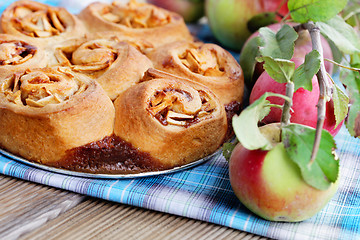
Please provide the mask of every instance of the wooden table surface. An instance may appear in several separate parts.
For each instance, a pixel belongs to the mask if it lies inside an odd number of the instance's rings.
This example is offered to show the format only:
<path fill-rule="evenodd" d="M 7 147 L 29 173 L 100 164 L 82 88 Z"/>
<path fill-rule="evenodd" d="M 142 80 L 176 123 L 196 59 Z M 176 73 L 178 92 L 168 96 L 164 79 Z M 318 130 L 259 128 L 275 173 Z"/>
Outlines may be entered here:
<path fill-rule="evenodd" d="M 15 239 L 34 239 L 38 240 L 61 239 L 124 239 L 128 240 L 135 239 L 169 239 L 173 240 L 196 239 L 216 240 L 221 239 L 266 239 L 261 237 L 233 229 L 210 223 L 126 205 L 89 197 L 75 193 L 6 176 L 0 174 L 0 239 L 8 240 Z"/>

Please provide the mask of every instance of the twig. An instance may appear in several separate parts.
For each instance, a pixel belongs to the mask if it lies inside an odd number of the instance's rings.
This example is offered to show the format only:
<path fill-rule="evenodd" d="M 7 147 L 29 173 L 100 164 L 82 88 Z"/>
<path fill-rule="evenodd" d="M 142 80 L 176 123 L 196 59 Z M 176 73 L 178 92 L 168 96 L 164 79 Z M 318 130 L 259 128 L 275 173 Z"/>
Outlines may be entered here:
<path fill-rule="evenodd" d="M 326 102 L 328 97 L 331 96 L 331 89 L 328 82 L 324 63 L 323 56 L 323 49 L 321 45 L 321 38 L 320 29 L 316 25 L 316 24 L 312 22 L 308 22 L 294 27 L 295 31 L 308 30 L 310 34 L 312 42 L 312 49 L 318 51 L 320 55 L 320 68 L 316 75 L 318 80 L 320 93 L 319 98 L 317 105 L 317 118 L 316 133 L 312 152 L 311 157 L 309 164 L 311 165 L 315 160 L 317 153 L 319 149 L 321 139 L 321 135 L 325 118 L 326 112 Z"/>
<path fill-rule="evenodd" d="M 355 71 L 360 72 L 360 68 L 358 68 L 346 66 L 342 64 L 336 62 L 330 59 L 325 58 L 324 60 L 329 62 L 340 67 L 353 71 Z"/>
<path fill-rule="evenodd" d="M 281 126 L 285 126 L 289 124 L 290 122 L 290 116 L 291 118 L 290 110 L 292 106 L 292 101 L 289 101 L 285 100 L 285 102 L 283 106 L 281 120 Z M 293 98 L 294 88 L 294 83 L 292 82 L 288 82 L 286 85 L 286 96 L 290 98 L 288 99 L 292 99 Z"/>

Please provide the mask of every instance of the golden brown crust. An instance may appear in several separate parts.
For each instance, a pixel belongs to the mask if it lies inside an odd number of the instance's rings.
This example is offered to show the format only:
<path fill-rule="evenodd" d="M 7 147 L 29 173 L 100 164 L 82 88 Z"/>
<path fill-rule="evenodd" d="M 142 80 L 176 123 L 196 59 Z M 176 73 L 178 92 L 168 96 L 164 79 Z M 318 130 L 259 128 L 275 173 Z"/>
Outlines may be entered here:
<path fill-rule="evenodd" d="M 114 131 L 115 134 L 143 152 L 147 152 L 164 166 L 171 167 L 179 166 L 196 160 L 206 156 L 214 152 L 220 147 L 224 140 L 227 129 L 225 110 L 218 100 L 215 95 L 201 85 L 190 85 L 184 82 L 173 79 L 167 79 L 163 78 L 140 83 L 130 88 L 118 97 L 114 102 L 116 113 Z"/>
<path fill-rule="evenodd" d="M 44 67 L 48 64 L 46 54 L 44 50 L 41 45 L 37 44 L 32 41 L 28 40 L 24 40 L 20 37 L 15 36 L 7 34 L 0 34 L 0 79 L 12 74 L 15 72 L 25 70 L 28 68 L 40 67 Z"/>
<path fill-rule="evenodd" d="M 97 81 L 107 93 L 109 97 L 113 100 L 123 91 L 140 81 L 145 71 L 152 66 L 152 62 L 144 55 L 127 42 L 121 40 L 112 34 L 108 33 L 101 37 L 92 35 L 82 38 L 74 38 L 56 45 L 49 51 L 52 56 L 52 61 L 48 64 L 53 65 L 59 65 L 68 67 L 73 71 L 87 76 Z"/>
<path fill-rule="evenodd" d="M 244 80 L 242 70 L 240 66 L 231 54 L 219 46 L 214 44 L 195 42 L 181 41 L 167 44 L 155 49 L 146 55 L 152 60 L 155 68 L 176 75 L 183 77 L 202 84 L 206 86 L 214 92 L 219 98 L 222 104 L 226 105 L 234 101 L 238 102 L 242 102 L 244 87 Z"/>
<path fill-rule="evenodd" d="M 0 125 L 0 145 L 11 152 L 27 159 L 47 164 L 57 161 L 62 158 L 67 150 L 98 140 L 112 134 L 114 118 L 114 109 L 113 104 L 99 84 L 83 76 L 75 74 L 60 68 L 35 69 L 17 73 L 0 81 L 0 114 L 1 118 Z"/>
<path fill-rule="evenodd" d="M 96 2 L 91 4 L 80 12 L 79 17 L 85 24 L 90 32 L 109 31 L 117 32 L 122 36 L 132 37 L 138 39 L 145 39 L 156 47 L 169 42 L 180 40 L 191 40 L 193 39 L 181 16 L 175 13 L 162 9 L 150 4 L 144 3 L 138 3 L 132 0 L 127 5 L 115 1 L 111 4 Z"/>
<path fill-rule="evenodd" d="M 15 2 L 5 9 L 1 16 L 0 23 L 1 32 L 22 37 L 25 40 L 31 40 L 45 45 L 54 43 L 58 41 L 62 41 L 67 38 L 73 37 L 82 36 L 86 33 L 86 29 L 81 21 L 74 15 L 70 13 L 64 8 L 48 6 L 48 5 L 29 0 L 21 0 L 16 2 Z"/>

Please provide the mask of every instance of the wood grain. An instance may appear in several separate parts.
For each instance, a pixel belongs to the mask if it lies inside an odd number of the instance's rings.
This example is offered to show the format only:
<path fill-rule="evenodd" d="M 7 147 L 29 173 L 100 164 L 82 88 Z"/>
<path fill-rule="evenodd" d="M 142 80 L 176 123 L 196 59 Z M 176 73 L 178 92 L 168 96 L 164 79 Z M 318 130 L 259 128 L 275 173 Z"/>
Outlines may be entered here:
<path fill-rule="evenodd" d="M 202 239 L 206 240 L 237 239 L 266 239 L 251 234 L 214 224 L 178 216 L 111 202 L 84 196 L 63 190 L 21 180 L 6 176 L 0 175 L 0 239 L 6 239 L 49 240 L 54 239 L 58 240 L 79 239 L 108 239 L 165 240 Z"/>
<path fill-rule="evenodd" d="M 23 235 L 36 229 L 52 219 L 57 217 L 62 213 L 72 208 L 84 200 L 85 197 L 74 193 L 58 190 L 54 188 L 43 186 L 13 178 L 5 177 L 0 175 L 0 233 L 1 239 L 16 239 Z"/>

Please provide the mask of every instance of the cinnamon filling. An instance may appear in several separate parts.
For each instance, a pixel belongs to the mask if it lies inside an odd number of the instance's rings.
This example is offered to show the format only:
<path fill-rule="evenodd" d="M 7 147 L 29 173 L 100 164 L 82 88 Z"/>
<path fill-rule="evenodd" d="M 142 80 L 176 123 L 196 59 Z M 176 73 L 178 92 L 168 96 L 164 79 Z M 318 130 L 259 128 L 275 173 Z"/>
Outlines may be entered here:
<path fill-rule="evenodd" d="M 27 61 L 32 58 L 35 54 L 37 50 L 35 46 L 30 45 L 22 41 L 12 40 L 8 41 L 0 41 L 0 65 L 16 65 L 21 64 Z"/>

